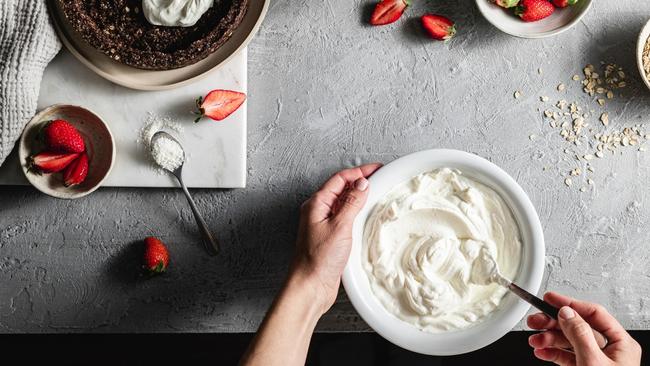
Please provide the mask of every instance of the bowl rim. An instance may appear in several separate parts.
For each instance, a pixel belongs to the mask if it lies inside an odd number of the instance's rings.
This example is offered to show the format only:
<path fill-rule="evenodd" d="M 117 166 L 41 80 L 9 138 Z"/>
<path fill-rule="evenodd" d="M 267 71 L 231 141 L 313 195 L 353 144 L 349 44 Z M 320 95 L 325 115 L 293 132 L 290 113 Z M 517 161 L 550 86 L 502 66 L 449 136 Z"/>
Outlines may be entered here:
<path fill-rule="evenodd" d="M 648 89 L 650 89 L 650 81 L 644 70 L 642 57 L 644 48 L 647 41 L 650 36 L 650 18 L 644 25 L 639 33 L 637 40 L 637 67 L 640 74 L 641 78 Z"/>
<path fill-rule="evenodd" d="M 542 226 L 534 206 L 524 191 L 514 179 L 499 167 L 485 159 L 465 151 L 446 149 L 432 149 L 409 154 L 395 160 L 382 167 L 369 178 L 370 184 L 368 200 L 354 222 L 352 246 L 350 256 L 342 277 L 343 284 L 350 301 L 361 317 L 373 330 L 394 344 L 411 351 L 424 354 L 441 356 L 462 354 L 482 348 L 496 341 L 512 329 L 528 312 L 530 305 L 520 300 L 513 294 L 506 294 L 500 306 L 491 316 L 474 326 L 466 329 L 439 333 L 430 333 L 422 331 L 396 317 L 387 311 L 372 292 L 369 280 L 361 263 L 361 255 L 363 248 L 363 233 L 367 218 L 379 199 L 388 191 L 397 185 L 421 173 L 446 166 L 459 169 L 466 175 L 472 177 L 494 189 L 506 201 L 518 223 L 522 240 L 522 260 L 515 282 L 532 293 L 538 292 L 542 282 L 545 264 L 545 248 Z"/>
<path fill-rule="evenodd" d="M 592 0 L 581 0 L 586 3 L 586 4 L 578 14 L 573 19 L 562 26 L 550 31 L 530 34 L 528 33 L 514 32 L 506 29 L 496 22 L 493 22 L 492 18 L 488 16 L 484 10 L 484 4 L 480 2 L 488 2 L 488 0 L 475 0 L 476 5 L 482 15 L 488 22 L 501 31 L 507 34 L 517 37 L 527 39 L 539 39 L 554 36 L 562 33 L 571 28 L 581 20 L 590 9 L 592 5 Z"/>
<path fill-rule="evenodd" d="M 193 83 L 206 77 L 228 63 L 232 59 L 247 47 L 260 29 L 270 6 L 270 0 L 262 0 L 261 8 L 257 5 L 259 12 L 250 29 L 234 41 L 232 36 L 224 45 L 230 42 L 239 43 L 227 56 L 210 68 L 195 75 L 187 77 L 179 81 L 161 84 L 150 84 L 122 79 L 120 72 L 110 72 L 99 66 L 94 62 L 98 57 L 108 61 L 124 73 L 135 73 L 144 72 L 148 74 L 139 77 L 140 79 L 155 78 L 157 72 L 166 72 L 187 73 L 187 70 L 197 63 L 180 68 L 167 70 L 148 70 L 140 69 L 117 62 L 104 55 L 82 40 L 73 33 L 68 34 L 57 3 L 48 1 L 48 9 L 52 17 L 52 22 L 57 34 L 65 47 L 75 58 L 99 76 L 111 82 L 124 87 L 136 90 L 151 91 L 169 90 Z M 217 49 L 205 58 L 196 62 L 205 60 L 215 55 L 219 50 Z M 244 17 L 254 16 L 249 6 Z M 96 55 L 87 55 L 84 49 L 88 49 Z M 238 28 L 233 33 L 237 32 Z"/>
<path fill-rule="evenodd" d="M 19 142 L 20 146 L 19 150 L 19 162 L 21 170 L 26 178 L 32 186 L 41 192 L 55 198 L 70 200 L 80 198 L 88 195 L 98 189 L 109 175 L 114 165 L 116 156 L 116 145 L 113 134 L 108 125 L 102 117 L 95 112 L 85 107 L 71 104 L 53 104 L 36 113 L 25 126 L 21 135 Z M 61 194 L 57 191 L 46 189 L 35 183 L 33 176 L 27 170 L 24 163 L 28 157 L 25 152 L 29 150 L 25 148 L 28 144 L 27 139 L 27 131 L 35 125 L 42 122 L 44 116 L 54 110 L 63 108 L 74 108 L 82 110 L 94 116 L 105 128 L 108 134 L 111 150 L 110 164 L 106 172 L 96 185 L 86 190 L 68 194 Z"/>

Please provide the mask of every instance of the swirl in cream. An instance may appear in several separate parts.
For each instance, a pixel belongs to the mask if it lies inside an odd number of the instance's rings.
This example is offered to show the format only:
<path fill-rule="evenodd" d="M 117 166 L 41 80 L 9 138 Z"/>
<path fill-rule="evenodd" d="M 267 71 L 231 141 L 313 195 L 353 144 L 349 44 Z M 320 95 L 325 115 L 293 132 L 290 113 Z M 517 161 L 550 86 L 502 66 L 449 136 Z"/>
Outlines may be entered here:
<path fill-rule="evenodd" d="M 521 243 L 517 224 L 507 205 L 494 190 L 449 168 L 441 169 L 420 175 L 392 189 L 374 208 L 364 228 L 364 253 L 363 266 L 368 276 L 373 292 L 387 310 L 398 318 L 428 332 L 440 332 L 467 328 L 480 322 L 498 307 L 507 290 L 496 283 L 500 274 L 508 278 L 514 278 L 518 270 L 521 254 Z"/>
<path fill-rule="evenodd" d="M 148 22 L 154 25 L 167 26 L 173 26 L 188 27 L 193 26 L 208 9 L 213 6 L 213 0 L 142 0 L 142 7 L 144 15 Z"/>

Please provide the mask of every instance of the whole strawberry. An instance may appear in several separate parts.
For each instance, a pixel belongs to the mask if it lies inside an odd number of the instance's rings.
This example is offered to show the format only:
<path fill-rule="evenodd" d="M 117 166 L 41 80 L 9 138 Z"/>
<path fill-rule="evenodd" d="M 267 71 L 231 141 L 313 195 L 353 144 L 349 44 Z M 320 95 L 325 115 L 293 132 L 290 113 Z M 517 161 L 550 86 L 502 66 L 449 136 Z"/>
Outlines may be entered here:
<path fill-rule="evenodd" d="M 82 153 L 85 149 L 85 144 L 82 136 L 74 126 L 65 120 L 58 119 L 48 122 L 42 131 L 43 140 L 46 146 L 48 151 L 56 152 L 75 153 Z"/>
<path fill-rule="evenodd" d="M 151 274 L 159 274 L 165 271 L 169 263 L 169 254 L 164 244 L 158 239 L 154 237 L 148 237 L 144 239 L 145 248 L 144 249 L 143 266 L 146 271 Z"/>
<path fill-rule="evenodd" d="M 510 8 L 514 7 L 518 5 L 520 0 L 495 0 L 495 4 L 501 7 L 506 8 Z"/>
<path fill-rule="evenodd" d="M 574 5 L 579 1 L 577 0 L 552 0 L 553 4 L 557 7 L 560 8 L 564 8 L 569 6 Z"/>
<path fill-rule="evenodd" d="M 448 40 L 452 38 L 456 33 L 456 29 L 453 21 L 446 17 L 441 15 L 431 14 L 426 14 L 421 17 L 421 21 L 424 29 L 429 35 L 431 37 L 437 40 Z"/>
<path fill-rule="evenodd" d="M 538 21 L 545 18 L 549 16 L 554 12 L 555 8 L 548 0 L 522 0 L 519 4 L 515 9 L 515 14 L 519 16 L 523 21 L 528 22 L 533 22 Z"/>

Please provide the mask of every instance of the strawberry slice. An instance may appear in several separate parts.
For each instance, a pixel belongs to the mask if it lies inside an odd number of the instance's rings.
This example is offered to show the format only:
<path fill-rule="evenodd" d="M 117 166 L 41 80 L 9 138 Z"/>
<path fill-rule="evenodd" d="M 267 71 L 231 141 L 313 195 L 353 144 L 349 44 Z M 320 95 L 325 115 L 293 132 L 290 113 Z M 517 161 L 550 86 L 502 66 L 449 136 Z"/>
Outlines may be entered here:
<path fill-rule="evenodd" d="M 73 162 L 69 164 L 63 173 L 64 185 L 67 187 L 80 184 L 86 179 L 88 173 L 89 167 L 88 158 L 86 153 L 84 153 L 79 156 Z"/>
<path fill-rule="evenodd" d="M 68 154 L 64 153 L 48 152 L 43 152 L 29 158 L 28 165 L 31 171 L 34 167 L 38 172 L 47 173 L 52 173 L 60 171 L 64 169 L 81 154 L 77 153 L 72 153 Z"/>
<path fill-rule="evenodd" d="M 421 17 L 421 21 L 424 28 L 431 37 L 437 40 L 448 40 L 452 38 L 456 33 L 456 29 L 453 21 L 444 16 L 435 14 L 426 14 Z"/>
<path fill-rule="evenodd" d="M 205 116 L 217 121 L 223 120 L 239 108 L 246 99 L 246 94 L 239 92 L 228 90 L 217 89 L 208 93 L 205 98 L 199 97 L 196 102 L 199 111 L 194 113 L 200 116 L 195 119 L 196 123 L 203 117 Z"/>
<path fill-rule="evenodd" d="M 410 4 L 410 0 L 383 0 L 377 4 L 371 16 L 370 24 L 375 25 L 384 25 L 392 23 L 399 19 L 406 9 Z"/>

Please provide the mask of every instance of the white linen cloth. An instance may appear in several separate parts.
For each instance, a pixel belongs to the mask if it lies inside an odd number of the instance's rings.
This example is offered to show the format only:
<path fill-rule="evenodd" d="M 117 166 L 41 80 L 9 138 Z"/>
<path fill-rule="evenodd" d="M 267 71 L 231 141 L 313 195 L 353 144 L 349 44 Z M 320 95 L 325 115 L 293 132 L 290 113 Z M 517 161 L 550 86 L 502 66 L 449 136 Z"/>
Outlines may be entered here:
<path fill-rule="evenodd" d="M 35 113 L 42 76 L 45 68 L 61 48 L 61 44 L 51 23 L 46 4 L 46 0 L 0 0 L 0 166 L 4 161 L 22 132 L 25 125 Z"/>

